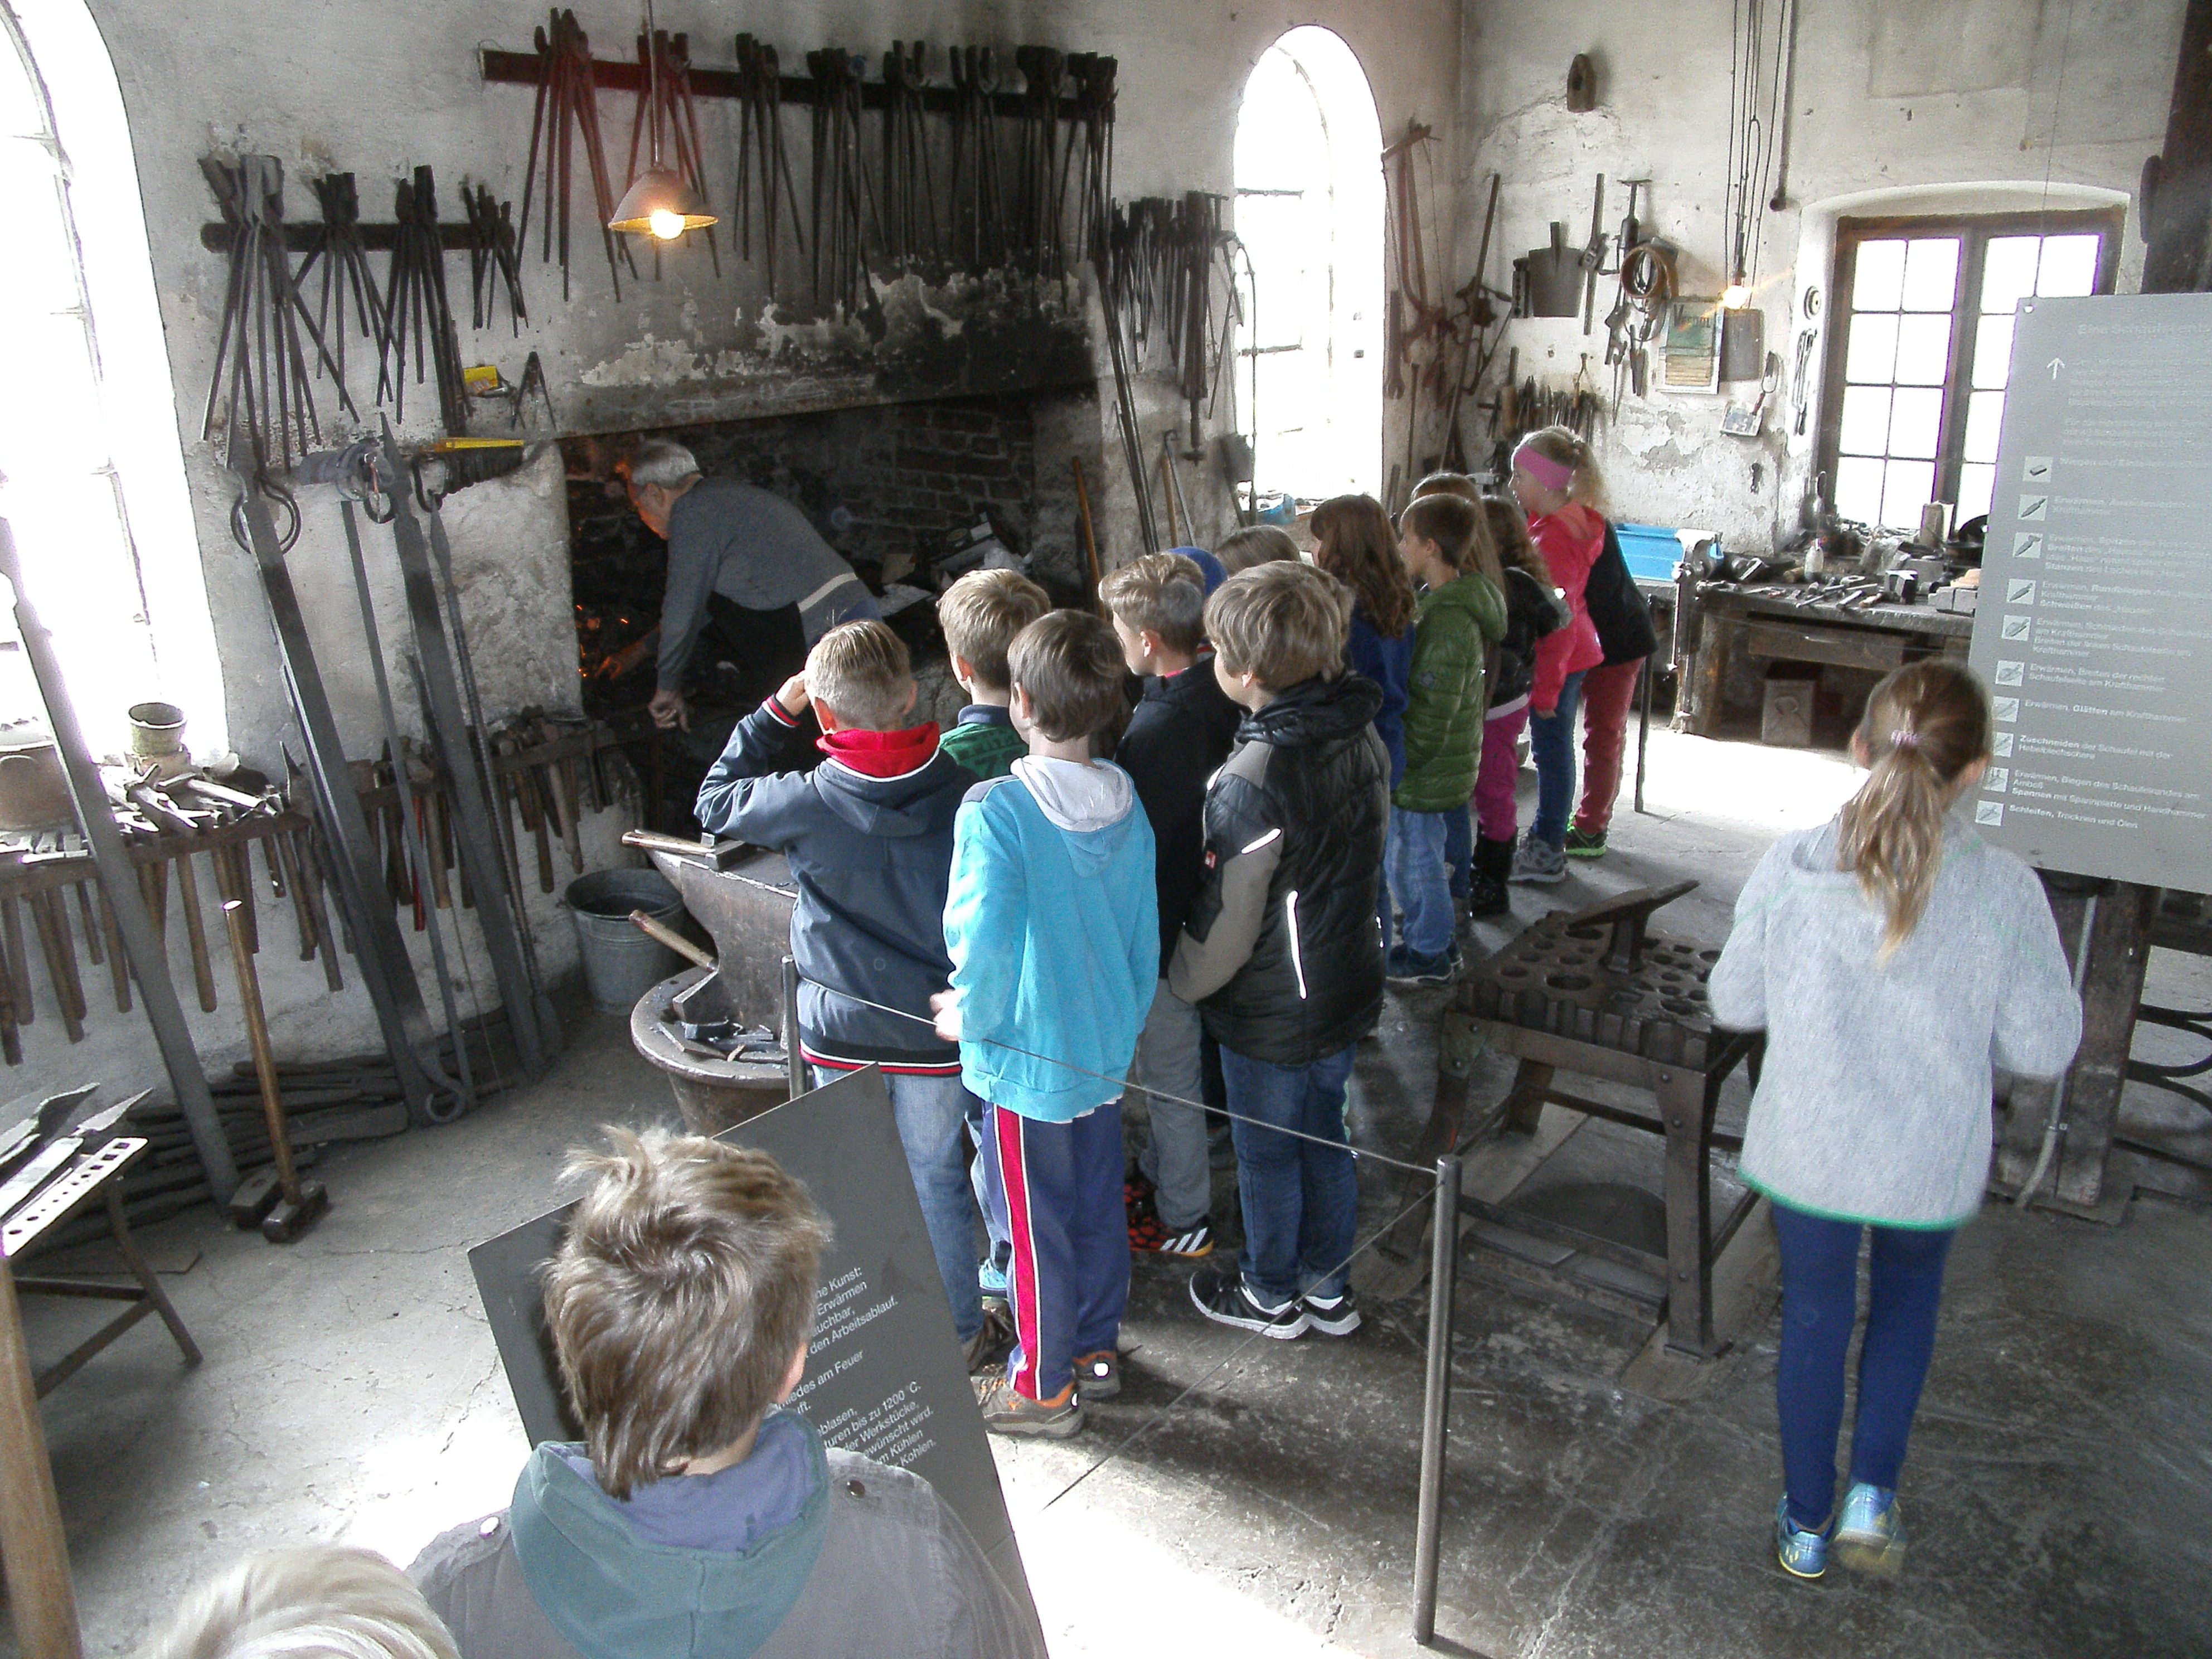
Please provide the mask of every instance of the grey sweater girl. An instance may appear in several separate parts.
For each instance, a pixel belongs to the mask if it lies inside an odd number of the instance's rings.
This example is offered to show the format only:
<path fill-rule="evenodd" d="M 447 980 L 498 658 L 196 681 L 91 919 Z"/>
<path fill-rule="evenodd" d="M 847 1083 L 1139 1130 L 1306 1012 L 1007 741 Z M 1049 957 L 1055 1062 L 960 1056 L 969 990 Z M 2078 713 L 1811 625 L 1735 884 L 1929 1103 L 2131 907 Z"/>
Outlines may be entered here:
<path fill-rule="evenodd" d="M 1837 823 L 1784 836 L 1769 851 L 1739 896 L 1734 930 L 1708 984 L 1715 1022 L 1729 1029 L 1767 1030 L 1766 1058 L 1749 1115 L 1740 1171 L 1773 1200 L 1830 1218 L 1919 1228 L 1955 1227 L 1978 1209 L 1991 1153 L 1993 1066 L 2030 1078 L 2056 1077 L 2070 1062 L 2081 1038 L 2081 1010 L 2048 902 L 2033 872 L 1954 817 L 1946 825 L 1946 856 L 1922 921 L 1887 963 L 1876 961 L 1885 920 L 1853 875 L 1836 869 Z"/>

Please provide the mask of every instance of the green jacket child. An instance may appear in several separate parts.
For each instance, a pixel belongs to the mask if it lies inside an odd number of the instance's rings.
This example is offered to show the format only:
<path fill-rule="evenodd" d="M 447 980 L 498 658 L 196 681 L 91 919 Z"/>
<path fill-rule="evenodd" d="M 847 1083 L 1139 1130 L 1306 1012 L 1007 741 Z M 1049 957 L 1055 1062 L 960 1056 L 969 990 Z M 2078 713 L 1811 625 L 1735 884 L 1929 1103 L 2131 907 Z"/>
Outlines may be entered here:
<path fill-rule="evenodd" d="M 1417 514 L 1431 498 L 1424 498 L 1407 509 L 1400 547 L 1413 575 L 1431 584 L 1419 601 L 1408 703 L 1404 718 L 1407 766 L 1392 802 L 1401 811 L 1438 813 L 1465 806 L 1472 795 L 1478 769 L 1487 704 L 1486 657 L 1505 633 L 1507 607 L 1499 585 L 1476 568 L 1484 549 L 1453 532 L 1469 527 L 1480 537 L 1479 520 L 1451 513 Z"/>

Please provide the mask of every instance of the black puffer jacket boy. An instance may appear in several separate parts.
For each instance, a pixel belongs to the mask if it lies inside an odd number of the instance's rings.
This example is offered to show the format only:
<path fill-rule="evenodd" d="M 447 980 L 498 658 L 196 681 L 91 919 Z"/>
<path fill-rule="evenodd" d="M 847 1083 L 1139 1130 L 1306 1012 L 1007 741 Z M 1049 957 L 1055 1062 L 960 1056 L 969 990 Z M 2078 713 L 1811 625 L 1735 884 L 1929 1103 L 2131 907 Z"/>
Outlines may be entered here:
<path fill-rule="evenodd" d="M 1169 979 L 1175 994 L 1200 1006 L 1206 1032 L 1235 1054 L 1283 1066 L 1301 1066 L 1354 1044 L 1376 1025 L 1385 984 L 1376 905 L 1389 811 L 1389 757 L 1372 723 L 1383 696 L 1375 682 L 1349 672 L 1333 681 L 1314 678 L 1291 688 L 1241 723 L 1236 748 L 1209 787 L 1205 811 L 1206 876 L 1180 940 Z"/>

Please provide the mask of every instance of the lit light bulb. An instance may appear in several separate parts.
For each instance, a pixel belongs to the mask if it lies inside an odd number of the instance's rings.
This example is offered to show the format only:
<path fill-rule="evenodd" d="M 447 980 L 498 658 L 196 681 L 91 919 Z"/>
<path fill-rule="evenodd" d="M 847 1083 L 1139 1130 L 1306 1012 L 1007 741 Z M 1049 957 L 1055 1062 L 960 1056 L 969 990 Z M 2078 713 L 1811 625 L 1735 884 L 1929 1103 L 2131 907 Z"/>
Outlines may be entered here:
<path fill-rule="evenodd" d="M 1724 289 L 1721 301 L 1723 307 L 1729 310 L 1739 311 L 1747 308 L 1752 300 L 1752 290 L 1747 283 L 1740 276 Z"/>
<path fill-rule="evenodd" d="M 655 209 L 647 216 L 651 234 L 662 240 L 673 240 L 683 234 L 685 227 L 684 215 L 666 209 Z"/>

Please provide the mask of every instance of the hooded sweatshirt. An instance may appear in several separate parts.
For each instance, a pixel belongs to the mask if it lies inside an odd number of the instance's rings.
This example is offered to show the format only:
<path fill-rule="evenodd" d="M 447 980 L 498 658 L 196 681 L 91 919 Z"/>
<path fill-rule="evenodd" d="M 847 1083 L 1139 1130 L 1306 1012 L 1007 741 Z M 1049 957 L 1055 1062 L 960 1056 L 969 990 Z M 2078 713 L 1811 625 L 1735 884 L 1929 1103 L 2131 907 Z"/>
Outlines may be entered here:
<path fill-rule="evenodd" d="M 1066 1122 L 1120 1097 L 1125 1076 L 1157 986 L 1158 951 L 1153 836 L 1128 775 L 1109 762 L 1079 763 L 1030 757 L 1016 762 L 1010 775 L 971 788 L 959 808 L 944 930 L 960 1001 L 962 1077 L 971 1093 L 1025 1117 Z"/>
<path fill-rule="evenodd" d="M 829 758 L 809 773 L 795 769 L 808 759 L 805 730 L 771 698 L 741 723 L 701 788 L 696 813 L 706 832 L 785 853 L 799 893 L 790 927 L 791 950 L 799 974 L 799 1018 L 803 1050 L 809 1061 L 838 1070 L 877 1062 L 890 1072 L 951 1075 L 959 1068 L 958 1052 L 934 1034 L 928 999 L 948 986 L 951 969 L 941 926 L 956 811 L 975 776 L 941 751 L 933 725 L 888 732 L 842 730 L 819 740 Z M 868 1007 L 855 997 L 902 1011 L 896 1015 Z"/>
<path fill-rule="evenodd" d="M 2017 857 L 1990 846 L 1954 816 L 1946 824 L 1943 862 L 1919 925 L 1886 963 L 1878 957 L 1885 915 L 1862 891 L 1856 874 L 1837 869 L 1838 823 L 1785 835 L 1771 847 L 1739 896 L 1734 930 L 1708 981 L 1713 1020 L 1727 1029 L 1766 1030 L 1767 1046 L 1747 1121 L 1739 1170 L 1749 1182 L 1789 1206 L 1838 1219 L 1920 1228 L 1954 1227 L 1976 1212 L 1987 1180 L 1991 1146 L 1992 1066 L 2035 1079 L 2057 1075 L 2070 1062 L 2081 1036 L 2081 1012 L 2046 896 L 2034 873 Z"/>
<path fill-rule="evenodd" d="M 670 1478 L 617 1501 L 604 1492 L 580 1446 L 541 1444 L 526 1464 L 508 1512 L 454 1528 L 428 1545 L 409 1571 L 466 1659 L 772 1659 L 869 1651 L 963 1659 L 1023 1659 L 1044 1653 L 1034 1626 L 1016 1607 L 968 1533 L 923 1479 L 845 1451 L 828 1451 L 805 1419 L 778 1412 L 763 1423 L 761 1439 L 745 1462 L 711 1476 Z"/>

